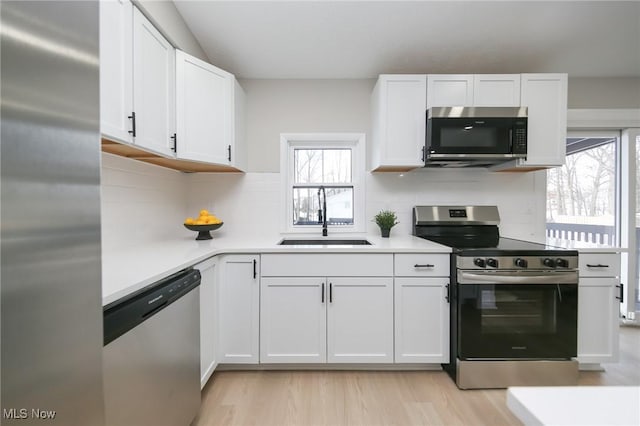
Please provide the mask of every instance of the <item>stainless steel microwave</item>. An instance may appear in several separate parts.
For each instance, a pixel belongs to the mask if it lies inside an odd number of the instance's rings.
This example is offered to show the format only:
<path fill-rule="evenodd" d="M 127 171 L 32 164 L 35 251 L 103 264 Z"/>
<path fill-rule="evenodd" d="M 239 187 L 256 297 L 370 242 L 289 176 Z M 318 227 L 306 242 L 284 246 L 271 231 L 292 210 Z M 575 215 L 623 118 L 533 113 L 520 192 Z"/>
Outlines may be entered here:
<path fill-rule="evenodd" d="M 426 138 L 425 149 L 425 166 L 448 167 L 486 166 L 519 158 L 526 158 L 527 150 L 527 107 L 438 107 L 427 110 Z"/>

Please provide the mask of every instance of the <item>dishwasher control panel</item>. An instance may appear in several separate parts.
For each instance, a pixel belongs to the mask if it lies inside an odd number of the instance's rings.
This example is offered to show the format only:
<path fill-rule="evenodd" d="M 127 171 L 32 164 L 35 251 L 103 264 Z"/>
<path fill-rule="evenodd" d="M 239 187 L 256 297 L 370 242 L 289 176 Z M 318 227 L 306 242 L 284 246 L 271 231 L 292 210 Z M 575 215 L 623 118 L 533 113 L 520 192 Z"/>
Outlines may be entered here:
<path fill-rule="evenodd" d="M 103 343 L 105 346 L 117 338 L 162 310 L 192 290 L 200 285 L 201 275 L 198 269 L 188 269 L 169 276 L 133 294 L 112 303 L 104 307 L 103 314 L 104 339 Z"/>

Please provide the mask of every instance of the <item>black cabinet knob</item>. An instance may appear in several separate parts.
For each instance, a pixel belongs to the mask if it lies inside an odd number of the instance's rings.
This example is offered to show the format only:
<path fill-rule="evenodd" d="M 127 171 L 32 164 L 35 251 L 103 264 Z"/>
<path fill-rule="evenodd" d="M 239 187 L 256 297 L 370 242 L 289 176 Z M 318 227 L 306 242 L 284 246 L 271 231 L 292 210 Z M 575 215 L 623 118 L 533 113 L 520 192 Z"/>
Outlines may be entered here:
<path fill-rule="evenodd" d="M 497 268 L 499 264 L 498 260 L 494 258 L 488 258 L 486 262 L 488 266 L 492 267 L 493 268 Z"/>
<path fill-rule="evenodd" d="M 557 267 L 568 268 L 569 264 L 568 260 L 560 258 L 557 258 L 555 261 Z"/>
<path fill-rule="evenodd" d="M 543 265 L 550 268 L 555 268 L 556 266 L 556 261 L 553 259 L 549 258 L 545 258 L 543 261 Z"/>

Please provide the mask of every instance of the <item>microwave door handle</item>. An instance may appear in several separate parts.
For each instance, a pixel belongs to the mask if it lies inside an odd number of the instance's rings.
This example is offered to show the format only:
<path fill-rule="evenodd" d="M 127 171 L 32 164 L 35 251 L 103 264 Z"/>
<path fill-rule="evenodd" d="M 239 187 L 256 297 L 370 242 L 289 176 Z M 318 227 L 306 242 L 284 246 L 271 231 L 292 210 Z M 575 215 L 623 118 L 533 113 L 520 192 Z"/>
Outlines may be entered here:
<path fill-rule="evenodd" d="M 513 128 L 509 129 L 509 152 L 512 153 L 513 153 Z"/>

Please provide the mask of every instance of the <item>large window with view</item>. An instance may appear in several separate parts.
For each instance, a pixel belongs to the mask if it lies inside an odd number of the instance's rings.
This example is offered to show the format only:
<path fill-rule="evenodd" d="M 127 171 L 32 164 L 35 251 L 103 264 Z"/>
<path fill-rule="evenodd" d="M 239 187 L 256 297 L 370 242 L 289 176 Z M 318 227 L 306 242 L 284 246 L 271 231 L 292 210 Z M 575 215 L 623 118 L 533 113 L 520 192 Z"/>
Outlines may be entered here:
<path fill-rule="evenodd" d="M 616 156 L 618 141 L 617 135 L 596 133 L 586 135 L 570 133 L 567 139 L 567 154 L 564 166 L 549 170 L 547 176 L 547 237 L 588 242 L 612 246 L 616 246 L 618 237 L 616 216 L 618 177 Z"/>
<path fill-rule="evenodd" d="M 622 248 L 621 281 L 625 289 L 621 304 L 622 314 L 628 319 L 634 320 L 636 313 L 640 311 L 640 278 L 638 273 L 640 261 L 640 159 L 640 137 L 634 128 L 621 131 L 578 131 L 568 132 L 567 143 L 567 154 L 564 166 L 547 171 L 547 217 L 546 232 L 548 237 Z"/>
<path fill-rule="evenodd" d="M 360 134 L 299 134 L 291 135 L 283 134 L 281 157 L 287 172 L 283 174 L 284 192 L 286 196 L 284 203 L 286 207 L 284 226 L 284 231 L 295 232 L 313 232 L 324 225 L 333 231 L 362 231 L 362 220 L 358 217 L 363 214 L 363 174 L 364 168 L 362 164 L 364 136 Z"/>

